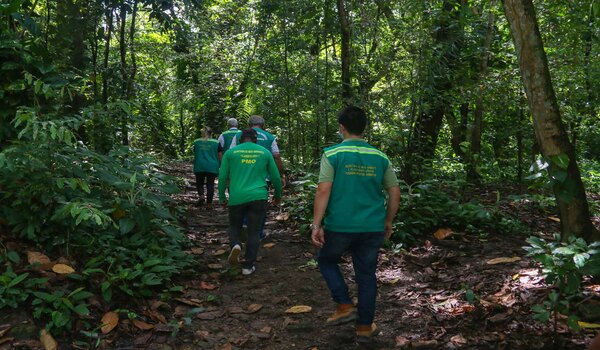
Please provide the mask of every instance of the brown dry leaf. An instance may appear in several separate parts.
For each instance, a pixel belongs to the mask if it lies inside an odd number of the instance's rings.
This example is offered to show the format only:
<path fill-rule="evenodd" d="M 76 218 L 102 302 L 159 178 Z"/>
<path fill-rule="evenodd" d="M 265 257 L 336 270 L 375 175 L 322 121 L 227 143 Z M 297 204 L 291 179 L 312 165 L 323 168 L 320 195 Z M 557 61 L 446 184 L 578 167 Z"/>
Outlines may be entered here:
<path fill-rule="evenodd" d="M 152 310 L 146 310 L 145 309 L 144 314 L 149 317 L 156 322 L 163 323 L 167 323 L 166 319 L 163 315 L 156 311 Z"/>
<path fill-rule="evenodd" d="M 197 314 L 196 318 L 203 320 L 212 320 L 216 318 L 218 318 L 224 315 L 225 312 L 223 311 L 212 311 L 210 312 L 204 312 Z"/>
<path fill-rule="evenodd" d="M 150 339 L 153 335 L 152 331 L 147 333 L 143 333 L 140 337 L 139 335 L 134 341 L 134 344 L 138 346 L 141 346 L 146 344 Z"/>
<path fill-rule="evenodd" d="M 169 304 L 163 301 L 155 300 L 153 301 L 152 301 L 150 305 L 151 309 L 155 311 L 162 308 L 170 309 L 171 308 Z"/>
<path fill-rule="evenodd" d="M 265 333 L 271 333 L 272 329 L 272 327 L 266 326 L 264 327 L 260 330 L 260 332 Z"/>
<path fill-rule="evenodd" d="M 196 247 L 197 248 L 192 248 L 191 251 L 193 254 L 199 255 L 202 255 L 204 252 L 204 248 Z"/>
<path fill-rule="evenodd" d="M 233 307 L 230 307 L 226 310 L 231 314 L 239 314 L 244 313 L 244 311 L 241 307 L 235 306 L 231 306 Z"/>
<path fill-rule="evenodd" d="M 0 345 L 4 344 L 5 343 L 11 342 L 15 339 L 12 337 L 8 337 L 4 338 L 0 338 Z"/>
<path fill-rule="evenodd" d="M 230 344 L 229 342 L 222 345 L 215 345 L 215 350 L 231 350 L 233 349 L 231 343 Z"/>
<path fill-rule="evenodd" d="M 58 344 L 51 334 L 44 329 L 40 331 L 40 341 L 46 350 L 57 350 L 58 348 Z"/>
<path fill-rule="evenodd" d="M 318 350 L 318 347 L 311 347 L 310 350 Z"/>
<path fill-rule="evenodd" d="M 467 344 L 467 341 L 462 335 L 458 334 L 460 335 L 456 335 L 450 338 L 450 341 L 457 344 L 463 345 Z"/>
<path fill-rule="evenodd" d="M 263 245 L 263 248 L 269 249 L 275 246 L 275 243 L 267 243 Z"/>
<path fill-rule="evenodd" d="M 140 320 L 134 319 L 132 322 L 135 327 L 141 330 L 149 330 L 154 328 L 154 325 L 144 322 Z"/>
<path fill-rule="evenodd" d="M 436 340 L 425 340 L 423 341 L 416 341 L 411 343 L 412 345 L 412 349 L 430 349 L 438 345 L 438 341 Z"/>
<path fill-rule="evenodd" d="M 299 314 L 300 313 L 307 313 L 312 311 L 312 307 L 305 305 L 296 305 L 286 310 L 285 313 Z"/>
<path fill-rule="evenodd" d="M 515 262 L 521 260 L 521 258 L 516 256 L 514 257 L 501 257 L 492 259 L 487 261 L 486 263 L 491 265 L 495 264 L 506 263 L 510 263 Z"/>
<path fill-rule="evenodd" d="M 217 270 L 218 269 L 222 269 L 223 267 L 223 265 L 222 264 L 214 263 L 212 264 L 207 264 L 208 268 Z"/>
<path fill-rule="evenodd" d="M 449 228 L 440 228 L 433 234 L 436 239 L 441 240 L 442 240 L 449 237 L 453 234 L 453 231 Z"/>
<path fill-rule="evenodd" d="M 111 311 L 104 314 L 104 315 L 101 320 L 101 331 L 103 334 L 107 334 L 113 330 L 118 324 L 119 320 L 119 315 L 115 312 Z"/>
<path fill-rule="evenodd" d="M 213 290 L 217 288 L 219 288 L 215 285 L 213 285 L 207 282 L 203 281 L 201 281 L 200 284 L 200 288 L 206 290 Z"/>
<path fill-rule="evenodd" d="M 51 264 L 51 260 L 45 255 L 42 253 L 33 251 L 29 251 L 27 252 L 28 262 L 31 266 L 32 265 L 37 263 L 41 265 L 46 265 Z"/>
<path fill-rule="evenodd" d="M 224 249 L 219 249 L 213 252 L 214 257 L 215 256 L 219 256 L 222 255 L 226 253 L 226 250 Z"/>
<path fill-rule="evenodd" d="M 247 313 L 254 313 L 259 311 L 263 306 L 260 304 L 250 304 L 247 309 Z"/>
<path fill-rule="evenodd" d="M 410 345 L 410 340 L 405 337 L 401 336 L 397 336 L 396 335 L 395 340 L 396 347 L 400 347 L 401 348 L 407 346 L 409 343 Z"/>
<path fill-rule="evenodd" d="M 560 218 L 559 218 L 555 216 L 551 216 L 549 217 L 548 218 L 548 219 L 556 222 L 560 222 L 561 221 Z"/>
<path fill-rule="evenodd" d="M 194 299 L 178 298 L 174 298 L 174 300 L 178 301 L 184 304 L 191 306 L 202 306 L 203 304 L 202 300 L 197 299 L 193 298 Z"/>
<path fill-rule="evenodd" d="M 426 250 L 431 250 L 432 246 L 432 245 L 431 241 L 427 240 L 425 242 L 425 246 Z"/>
<path fill-rule="evenodd" d="M 285 213 L 280 214 L 276 216 L 275 220 L 278 221 L 285 221 L 289 219 L 289 213 L 285 212 Z"/>
<path fill-rule="evenodd" d="M 0 330 L 0 337 L 3 337 L 11 328 L 10 324 L 8 327 L 2 330 Z"/>
<path fill-rule="evenodd" d="M 56 264 L 52 267 L 52 271 L 58 274 L 70 274 L 75 272 L 75 271 L 71 266 L 64 264 Z"/>

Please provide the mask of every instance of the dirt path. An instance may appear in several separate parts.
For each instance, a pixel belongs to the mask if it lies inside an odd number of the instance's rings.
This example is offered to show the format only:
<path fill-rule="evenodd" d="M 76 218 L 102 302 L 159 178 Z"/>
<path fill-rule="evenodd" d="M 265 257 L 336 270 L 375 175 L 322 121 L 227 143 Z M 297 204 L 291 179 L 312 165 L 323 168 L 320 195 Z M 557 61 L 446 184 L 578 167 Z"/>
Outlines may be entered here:
<path fill-rule="evenodd" d="M 169 305 L 154 308 L 182 326 L 177 335 L 156 329 L 151 333 L 137 332 L 130 341 L 136 345 L 119 348 L 170 349 L 315 349 L 319 350 L 354 349 L 582 349 L 593 333 L 572 334 L 564 327 L 559 328 L 558 346 L 553 346 L 550 328 L 531 321 L 529 307 L 544 298 L 546 289 L 533 263 L 523 256 L 524 237 L 481 237 L 457 234 L 441 242 L 432 238 L 407 252 L 382 251 L 378 273 L 380 285 L 376 321 L 382 332 L 372 345 L 359 347 L 355 344 L 353 325 L 326 327 L 324 321 L 333 308 L 326 286 L 314 264 L 315 249 L 310 245 L 306 234 L 294 230 L 289 222 L 277 219 L 278 213 L 270 210 L 266 230 L 268 238 L 262 242 L 255 274 L 245 277 L 227 270 L 228 239 L 226 233 L 228 212 L 218 206 L 211 210 L 193 206 L 196 199 L 193 179 L 182 169 L 179 175 L 185 178 L 187 191 L 179 198 L 188 208 L 187 232 L 194 245 L 192 252 L 197 255 L 198 267 L 194 274 L 185 277 L 183 294 Z M 521 256 L 519 261 L 492 265 L 487 263 L 491 258 Z M 285 313 L 294 305 L 306 305 L 312 308 L 311 312 L 296 314 Z M 342 266 L 351 279 L 350 264 L 347 260 Z M 191 317 L 191 324 L 183 325 L 186 315 Z M 472 305 L 465 300 L 471 295 L 475 301 Z"/>

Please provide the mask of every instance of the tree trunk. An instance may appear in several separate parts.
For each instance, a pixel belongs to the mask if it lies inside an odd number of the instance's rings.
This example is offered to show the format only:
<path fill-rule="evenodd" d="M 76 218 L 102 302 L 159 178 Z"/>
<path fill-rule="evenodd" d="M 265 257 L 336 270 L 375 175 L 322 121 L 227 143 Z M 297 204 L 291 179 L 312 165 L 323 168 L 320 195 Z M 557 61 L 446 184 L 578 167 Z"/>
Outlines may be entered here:
<path fill-rule="evenodd" d="M 110 45 L 113 27 L 113 10 L 110 6 L 110 2 L 106 0 L 106 20 L 108 25 L 108 29 L 105 35 L 104 60 L 103 64 L 102 81 L 102 104 L 106 105 L 108 101 L 108 70 L 110 49 Z"/>
<path fill-rule="evenodd" d="M 341 34 L 341 50 L 342 72 L 342 99 L 344 105 L 348 105 L 351 103 L 352 95 L 352 89 L 350 68 L 351 56 L 351 34 L 345 0 L 337 0 L 338 16 Z"/>
<path fill-rule="evenodd" d="M 120 17 L 120 40 L 119 45 L 121 73 L 122 98 L 127 100 L 128 97 L 127 95 L 128 85 L 129 87 L 128 78 L 126 56 L 126 49 L 127 45 L 126 40 L 126 23 L 127 13 L 125 4 L 121 5 Z M 128 145 L 128 123 L 129 115 L 125 111 L 121 111 L 121 118 L 120 122 L 121 126 L 122 145 Z"/>
<path fill-rule="evenodd" d="M 562 238 L 564 240 L 573 235 L 582 237 L 589 241 L 599 238 L 599 234 L 592 224 L 585 191 L 577 164 L 574 149 L 568 138 L 560 113 L 555 93 L 552 84 L 547 60 L 537 22 L 535 11 L 531 0 L 504 0 L 504 7 L 511 30 L 519 63 L 523 83 L 532 115 L 535 134 L 543 155 L 551 159 L 549 174 L 553 181 L 553 190 L 555 194 L 560 214 Z"/>
<path fill-rule="evenodd" d="M 473 126 L 471 130 L 471 136 L 469 162 L 467 169 L 467 180 L 474 183 L 479 183 L 481 177 L 478 170 L 478 166 L 481 150 L 481 138 L 483 126 L 483 119 L 484 105 L 483 98 L 485 91 L 484 81 L 487 70 L 490 49 L 494 33 L 494 24 L 495 18 L 493 10 L 495 6 L 495 0 L 490 1 L 490 9 L 488 15 L 486 34 L 483 45 L 483 52 L 479 66 L 479 70 L 476 82 L 476 85 L 479 85 L 474 114 L 474 119 Z"/>

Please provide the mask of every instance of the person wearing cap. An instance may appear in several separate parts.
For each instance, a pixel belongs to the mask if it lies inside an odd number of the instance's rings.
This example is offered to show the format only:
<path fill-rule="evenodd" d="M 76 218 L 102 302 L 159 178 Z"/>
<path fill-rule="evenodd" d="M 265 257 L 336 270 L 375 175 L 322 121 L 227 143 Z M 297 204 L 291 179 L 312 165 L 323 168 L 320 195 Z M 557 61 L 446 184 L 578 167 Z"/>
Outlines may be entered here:
<path fill-rule="evenodd" d="M 257 132 L 253 129 L 246 129 L 241 132 L 238 146 L 235 147 L 224 153 L 219 174 L 219 199 L 224 207 L 228 207 L 229 223 L 229 236 L 231 249 L 228 260 L 231 265 L 237 265 L 241 250 L 240 233 L 245 216 L 247 220 L 247 231 L 248 235 L 245 253 L 245 259 L 242 265 L 242 275 L 251 275 L 255 270 L 255 263 L 260 243 L 260 229 L 266 213 L 267 200 L 269 196 L 266 179 L 267 175 L 271 177 L 274 188 L 274 204 L 279 204 L 282 194 L 282 186 L 278 169 L 270 152 L 257 144 Z M 227 180 L 229 180 L 229 198 L 226 197 Z"/>
<path fill-rule="evenodd" d="M 219 144 L 217 140 L 211 137 L 213 133 L 209 127 L 204 127 L 202 130 L 202 137 L 193 141 L 194 161 L 193 169 L 196 179 L 196 186 L 199 196 L 198 205 L 203 205 L 206 199 L 207 208 L 211 210 L 214 193 L 215 179 L 217 176 L 219 169 L 219 161 L 218 157 L 219 149 Z M 204 188 L 206 185 L 206 198 L 204 196 Z"/>
<path fill-rule="evenodd" d="M 219 161 L 221 161 L 223 153 L 230 149 L 233 140 L 238 132 L 239 132 L 238 127 L 238 123 L 237 119 L 233 118 L 229 118 L 227 122 L 229 129 L 218 136 L 218 140 L 220 147 L 219 157 Z"/>
<path fill-rule="evenodd" d="M 257 134 L 257 144 L 265 148 L 271 152 L 276 163 L 278 169 L 281 176 L 281 181 L 284 187 L 285 185 L 285 173 L 282 160 L 280 155 L 280 151 L 277 142 L 276 137 L 272 134 L 264 130 L 265 121 L 263 117 L 258 115 L 251 115 L 248 121 L 249 127 L 255 130 Z M 230 147 L 232 148 L 239 144 L 240 140 L 241 132 L 239 131 L 233 139 Z"/>
<path fill-rule="evenodd" d="M 345 140 L 339 144 L 325 149 L 322 157 L 318 185 L 314 202 L 313 220 L 310 226 L 312 243 L 320 248 L 317 257 L 319 269 L 330 291 L 332 299 L 337 305 L 336 311 L 327 319 L 326 324 L 335 325 L 356 321 L 356 341 L 361 342 L 369 342 L 379 331 L 373 322 L 376 304 L 377 285 L 376 272 L 379 249 L 385 239 L 392 235 L 392 223 L 399 206 L 400 192 L 398 181 L 388 157 L 361 138 L 367 124 L 367 117 L 364 111 L 358 107 L 348 106 L 339 113 L 338 118 L 340 132 Z M 356 309 L 349 294 L 348 287 L 338 265 L 344 252 L 351 253 L 358 293 L 358 303 Z M 384 189 L 387 194 L 387 209 Z"/>

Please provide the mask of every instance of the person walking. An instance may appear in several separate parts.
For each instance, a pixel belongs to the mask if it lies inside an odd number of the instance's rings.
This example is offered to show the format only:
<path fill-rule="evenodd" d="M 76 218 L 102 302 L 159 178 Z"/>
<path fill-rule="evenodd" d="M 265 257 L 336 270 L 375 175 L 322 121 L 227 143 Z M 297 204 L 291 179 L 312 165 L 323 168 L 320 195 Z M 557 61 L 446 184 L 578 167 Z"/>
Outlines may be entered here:
<path fill-rule="evenodd" d="M 219 161 L 221 161 L 223 153 L 230 149 L 232 142 L 236 136 L 239 131 L 238 127 L 238 123 L 237 119 L 233 118 L 229 118 L 227 122 L 229 129 L 218 136 L 218 141 L 220 146 L 219 157 Z"/>
<path fill-rule="evenodd" d="M 354 106 L 348 106 L 338 114 L 339 130 L 345 140 L 339 144 L 325 149 L 321 159 L 319 181 L 314 202 L 313 220 L 310 226 L 312 243 L 319 248 L 318 257 L 318 266 L 331 294 L 333 301 L 337 304 L 336 311 L 325 322 L 330 325 L 337 325 L 356 321 L 356 342 L 369 342 L 379 331 L 374 322 L 377 288 L 376 272 L 379 250 L 384 240 L 392 235 L 392 223 L 398 209 L 400 197 L 399 185 L 391 163 L 386 155 L 361 139 L 367 124 L 367 116 L 363 110 Z M 338 265 L 345 251 L 351 254 L 358 292 L 358 304 L 356 309 L 350 297 L 347 285 Z M 385 190 L 388 194 L 386 210 Z"/>
<path fill-rule="evenodd" d="M 241 251 L 240 234 L 244 219 L 247 218 L 247 231 L 248 235 L 245 253 L 245 259 L 242 265 L 242 275 L 249 275 L 255 272 L 255 263 L 260 243 L 260 228 L 266 214 L 268 192 L 266 178 L 270 175 L 274 188 L 274 204 L 279 204 L 282 194 L 282 187 L 279 173 L 273 157 L 264 147 L 257 145 L 257 132 L 253 129 L 246 129 L 241 132 L 239 145 L 224 153 L 219 174 L 219 199 L 224 207 L 228 207 L 229 221 L 229 237 L 231 250 L 228 259 L 230 265 L 237 265 Z M 226 197 L 227 180 L 229 180 L 229 198 Z"/>
<path fill-rule="evenodd" d="M 199 198 L 196 205 L 202 205 L 206 202 L 206 208 L 211 210 L 214 194 L 215 180 L 219 170 L 219 162 L 218 158 L 219 144 L 217 140 L 211 137 L 213 133 L 209 127 L 202 128 L 202 137 L 193 141 L 194 161 L 193 169 L 196 179 L 196 186 Z M 206 186 L 206 198 L 203 194 Z"/>

